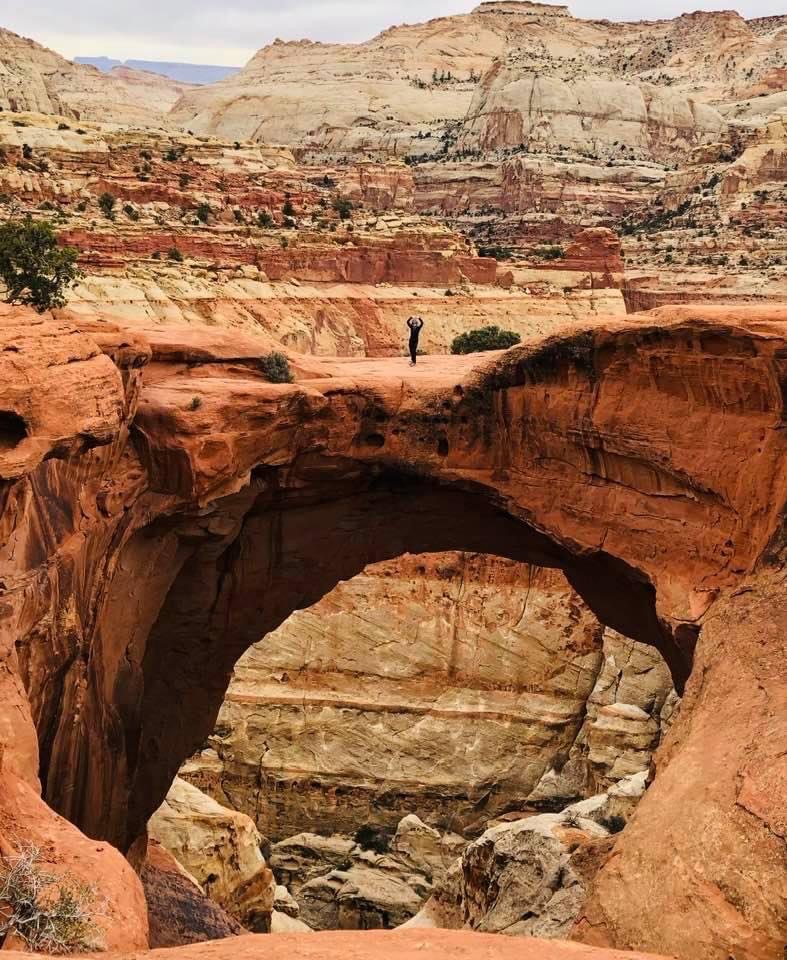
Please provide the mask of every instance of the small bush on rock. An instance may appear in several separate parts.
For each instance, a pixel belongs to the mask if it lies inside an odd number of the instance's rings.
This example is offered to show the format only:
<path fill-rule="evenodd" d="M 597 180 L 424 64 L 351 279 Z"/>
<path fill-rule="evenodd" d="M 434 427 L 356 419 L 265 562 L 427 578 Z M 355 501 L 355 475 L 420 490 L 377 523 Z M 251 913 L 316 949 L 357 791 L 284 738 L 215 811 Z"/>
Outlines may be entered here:
<path fill-rule="evenodd" d="M 491 325 L 458 335 L 452 342 L 451 350 L 452 354 L 466 354 L 494 350 L 507 349 L 521 342 L 520 335 L 512 331 L 501 330 L 497 325 Z"/>
<path fill-rule="evenodd" d="M 67 875 L 57 876 L 45 872 L 39 864 L 41 852 L 31 844 L 21 849 L 17 854 L 0 858 L 0 902 L 7 907 L 0 915 L 0 943 L 9 932 L 19 936 L 33 952 L 58 955 L 90 952 L 103 949 L 100 932 L 93 917 L 99 912 L 95 891 L 90 887 Z"/>
<path fill-rule="evenodd" d="M 261 358 L 261 368 L 267 380 L 273 383 L 289 383 L 293 381 L 293 375 L 290 369 L 288 359 L 284 354 L 275 351 Z"/>
<path fill-rule="evenodd" d="M 627 823 L 624 817 L 619 815 L 614 815 L 603 818 L 599 821 L 601 826 L 608 830 L 610 834 L 615 834 L 621 832 Z"/>
<path fill-rule="evenodd" d="M 534 249 L 532 252 L 535 257 L 548 261 L 561 259 L 565 257 L 565 252 L 563 248 L 559 246 L 545 246 Z"/>
<path fill-rule="evenodd" d="M 114 219 L 114 211 L 116 200 L 112 194 L 105 192 L 100 197 L 98 202 L 101 210 L 105 217 L 109 219 Z"/>
<path fill-rule="evenodd" d="M 352 215 L 353 205 L 349 199 L 342 197 L 336 197 L 333 202 L 333 208 L 338 214 L 341 220 L 346 220 L 350 219 Z"/>
<path fill-rule="evenodd" d="M 364 850 L 371 850 L 379 854 L 383 854 L 389 851 L 390 847 L 390 838 L 383 828 L 370 824 L 366 824 L 359 828 L 354 837 L 356 843 Z"/>

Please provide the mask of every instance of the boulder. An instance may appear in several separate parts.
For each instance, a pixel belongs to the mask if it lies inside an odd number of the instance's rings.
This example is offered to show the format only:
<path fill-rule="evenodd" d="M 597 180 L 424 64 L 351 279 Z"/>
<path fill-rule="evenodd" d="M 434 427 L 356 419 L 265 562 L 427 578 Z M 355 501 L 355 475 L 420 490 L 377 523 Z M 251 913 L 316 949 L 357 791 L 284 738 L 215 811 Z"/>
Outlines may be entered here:
<path fill-rule="evenodd" d="M 151 819 L 148 826 L 149 835 L 169 851 L 178 862 L 196 878 L 209 897 L 221 905 L 248 929 L 265 932 L 269 929 L 275 891 L 275 882 L 261 852 L 262 839 L 252 821 L 245 815 L 225 808 L 182 779 L 176 778 L 164 802 Z"/>

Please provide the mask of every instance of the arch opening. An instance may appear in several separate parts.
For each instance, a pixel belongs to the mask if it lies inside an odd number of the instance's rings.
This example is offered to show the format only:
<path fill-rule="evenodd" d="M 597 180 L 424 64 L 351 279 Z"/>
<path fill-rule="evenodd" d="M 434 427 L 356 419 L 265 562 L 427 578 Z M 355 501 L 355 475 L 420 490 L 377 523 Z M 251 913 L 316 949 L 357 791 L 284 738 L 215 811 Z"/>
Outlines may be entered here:
<path fill-rule="evenodd" d="M 17 413 L 12 411 L 6 411 L 0 410 L 0 452 L 12 450 L 28 437 L 28 428 L 24 418 Z"/>
<path fill-rule="evenodd" d="M 444 485 L 396 470 L 359 468 L 358 462 L 323 462 L 315 459 L 284 476 L 274 468 L 256 469 L 248 486 L 199 513 L 167 518 L 137 532 L 123 549 L 95 627 L 94 654 L 89 665 L 88 697 L 94 698 L 93 723 L 78 739 L 62 717 L 42 717 L 38 727 L 75 739 L 72 753 L 62 749 L 42 753 L 42 777 L 48 802 L 88 833 L 128 851 L 164 797 L 180 766 L 210 735 L 237 660 L 246 650 L 287 619 L 292 612 L 310 607 L 338 584 L 360 573 L 367 565 L 401 556 L 457 550 L 487 554 L 548 568 L 559 568 L 599 619 L 622 634 L 659 647 L 669 663 L 672 637 L 656 615 L 654 587 L 638 571 L 602 552 L 577 557 L 476 488 Z M 98 748 L 108 756 L 105 766 L 88 762 L 88 754 Z M 677 681 L 686 664 L 677 656 L 670 664 Z M 69 756 L 68 770 L 58 760 Z"/>
<path fill-rule="evenodd" d="M 644 788 L 650 760 L 676 704 L 670 673 L 658 651 L 603 627 L 560 572 L 483 554 L 451 553 L 409 555 L 369 566 L 306 610 L 296 611 L 239 659 L 210 739 L 181 768 L 164 804 L 149 822 L 149 834 L 185 860 L 187 869 L 200 880 L 206 868 L 190 841 L 204 819 L 199 812 L 209 803 L 218 822 L 241 814 L 251 818 L 264 839 L 267 863 L 291 899 L 281 905 L 298 911 L 299 920 L 318 930 L 365 925 L 393 927 L 419 913 L 430 897 L 442 898 L 449 871 L 461 870 L 463 898 L 474 888 L 474 859 L 488 828 L 511 832 L 545 830 L 543 863 L 571 855 L 559 838 L 567 828 L 591 845 L 622 829 Z M 569 868 L 555 872 L 553 896 L 561 900 L 576 874 Z M 525 855 L 514 869 L 525 877 L 534 859 Z M 477 922 L 490 922 L 498 915 L 491 906 Z M 533 902 L 534 924 L 547 909 Z M 241 859 L 227 848 L 227 863 Z M 593 808 L 588 822 L 582 804 Z"/>

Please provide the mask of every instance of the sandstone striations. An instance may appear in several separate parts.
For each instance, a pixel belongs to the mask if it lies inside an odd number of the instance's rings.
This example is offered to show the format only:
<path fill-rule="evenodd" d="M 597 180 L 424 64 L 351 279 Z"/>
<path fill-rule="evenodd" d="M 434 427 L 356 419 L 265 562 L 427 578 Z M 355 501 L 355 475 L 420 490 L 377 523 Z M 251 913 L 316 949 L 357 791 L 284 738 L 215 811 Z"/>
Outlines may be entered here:
<path fill-rule="evenodd" d="M 356 46 L 278 42 L 260 51 L 241 73 L 219 84 L 187 93 L 173 110 L 174 120 L 204 134 L 285 142 L 316 162 L 333 165 L 363 157 L 385 162 L 405 158 L 413 173 L 413 201 L 419 212 L 446 218 L 478 242 L 529 252 L 535 242 L 564 241 L 589 223 L 615 228 L 624 216 L 648 221 L 651 233 L 669 209 L 661 190 L 672 174 L 695 171 L 698 151 L 733 162 L 773 119 L 785 115 L 785 17 L 747 21 L 732 11 L 699 12 L 661 21 L 621 23 L 573 18 L 567 8 L 523 2 L 482 4 L 469 14 L 392 28 L 365 43 Z M 748 244 L 725 216 L 726 246 L 739 251 Z M 784 235 L 771 248 L 783 265 Z"/>
<path fill-rule="evenodd" d="M 179 330 L 145 336 L 106 321 L 74 326 L 13 309 L 2 318 L 1 549 L 5 667 L 21 676 L 30 712 L 17 714 L 19 729 L 37 726 L 44 798 L 91 836 L 130 848 L 162 800 L 179 765 L 210 734 L 236 659 L 247 647 L 369 564 L 407 553 L 464 551 L 496 554 L 521 563 L 560 568 L 597 617 L 609 627 L 661 650 L 686 698 L 657 758 L 655 780 L 593 881 L 577 933 L 598 943 L 664 949 L 688 957 L 774 957 L 783 943 L 784 844 L 778 809 L 784 690 L 782 527 L 785 499 L 783 403 L 785 336 L 783 310 L 676 307 L 626 320 L 606 319 L 551 338 L 534 338 L 501 357 L 428 358 L 412 372 L 399 360 L 294 358 L 299 380 L 286 386 L 267 383 L 251 351 L 235 353 L 194 336 L 178 345 Z M 5 745 L 9 757 L 29 749 L 29 736 Z"/>
<path fill-rule="evenodd" d="M 110 132 L 94 127 L 63 131 L 54 119 L 25 113 L 23 129 L 0 116 L 0 218 L 26 213 L 53 218 L 63 241 L 78 247 L 85 279 L 71 294 L 65 318 L 114 317 L 127 324 L 199 323 L 268 334 L 290 349 L 325 355 L 394 355 L 402 352 L 406 318 L 418 311 L 429 318 L 421 344 L 428 352 L 447 352 L 455 335 L 492 321 L 525 335 L 548 332 L 581 316 L 624 311 L 622 268 L 617 243 L 608 231 L 589 230 L 576 239 L 583 255 L 571 256 L 556 270 L 512 271 L 463 236 L 412 211 L 412 174 L 404 164 L 373 165 L 366 163 L 326 170 L 298 164 L 288 149 L 140 133 Z M 115 199 L 109 218 L 98 202 L 106 193 Z"/>
<path fill-rule="evenodd" d="M 670 21 L 618 23 L 572 18 L 566 8 L 524 2 L 483 4 L 468 14 L 391 28 L 359 46 L 277 42 L 259 52 L 240 73 L 220 83 L 188 92 L 172 111 L 176 121 L 200 133 L 295 144 L 315 154 L 450 154 L 457 143 L 459 150 L 510 147 L 589 149 L 594 156 L 635 150 L 653 158 L 671 145 L 678 150 L 723 134 L 725 123 L 708 101 L 724 103 L 744 98 L 755 81 L 770 75 L 784 57 L 783 17 L 766 26 L 748 22 L 732 12 L 687 14 Z M 319 85 L 320 98 L 309 96 L 313 84 Z M 694 68 L 698 60 L 704 64 L 701 76 Z"/>
<path fill-rule="evenodd" d="M 188 762 L 181 774 L 229 806 L 253 816 L 261 832 L 275 841 L 314 828 L 352 835 L 364 823 L 394 830 L 402 817 L 412 812 L 443 830 L 479 832 L 491 817 L 529 802 L 552 804 L 560 796 L 564 805 L 633 772 L 647 769 L 659 740 L 660 714 L 672 686 L 668 670 L 657 652 L 604 629 L 559 574 L 492 557 L 452 554 L 404 558 L 376 566 L 338 587 L 314 607 L 294 615 L 239 660 L 208 750 Z M 563 792 L 544 796 L 555 766 L 562 771 Z"/>

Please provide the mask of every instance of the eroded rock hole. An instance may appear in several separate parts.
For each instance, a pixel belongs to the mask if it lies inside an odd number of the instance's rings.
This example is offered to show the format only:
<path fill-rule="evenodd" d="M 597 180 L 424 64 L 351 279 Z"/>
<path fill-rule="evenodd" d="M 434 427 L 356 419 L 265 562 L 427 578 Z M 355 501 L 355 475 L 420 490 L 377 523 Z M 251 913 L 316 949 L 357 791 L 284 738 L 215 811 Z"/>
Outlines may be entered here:
<path fill-rule="evenodd" d="M 13 449 L 21 443 L 28 435 L 28 430 L 24 419 L 17 413 L 10 411 L 0 411 L 0 451 Z"/>
<path fill-rule="evenodd" d="M 362 436 L 360 441 L 361 445 L 373 448 L 382 448 L 385 444 L 385 437 L 379 433 L 370 433 Z"/>
<path fill-rule="evenodd" d="M 456 923 L 529 935 L 566 937 L 582 906 L 592 849 L 607 850 L 645 792 L 649 764 L 677 702 L 669 669 L 657 651 L 603 626 L 560 572 L 483 554 L 453 552 L 405 556 L 370 566 L 309 608 L 297 612 L 240 658 L 213 733 L 200 751 L 187 761 L 148 829 L 223 906 L 252 930 L 396 927 L 417 914 L 429 898 L 455 882 Z M 488 893 L 509 882 L 541 891 L 538 901 L 509 903 Z M 570 903 L 555 924 L 547 901 Z M 546 868 L 553 888 L 547 898 L 536 880 Z M 257 890 L 256 894 L 239 905 L 240 891 Z"/>

